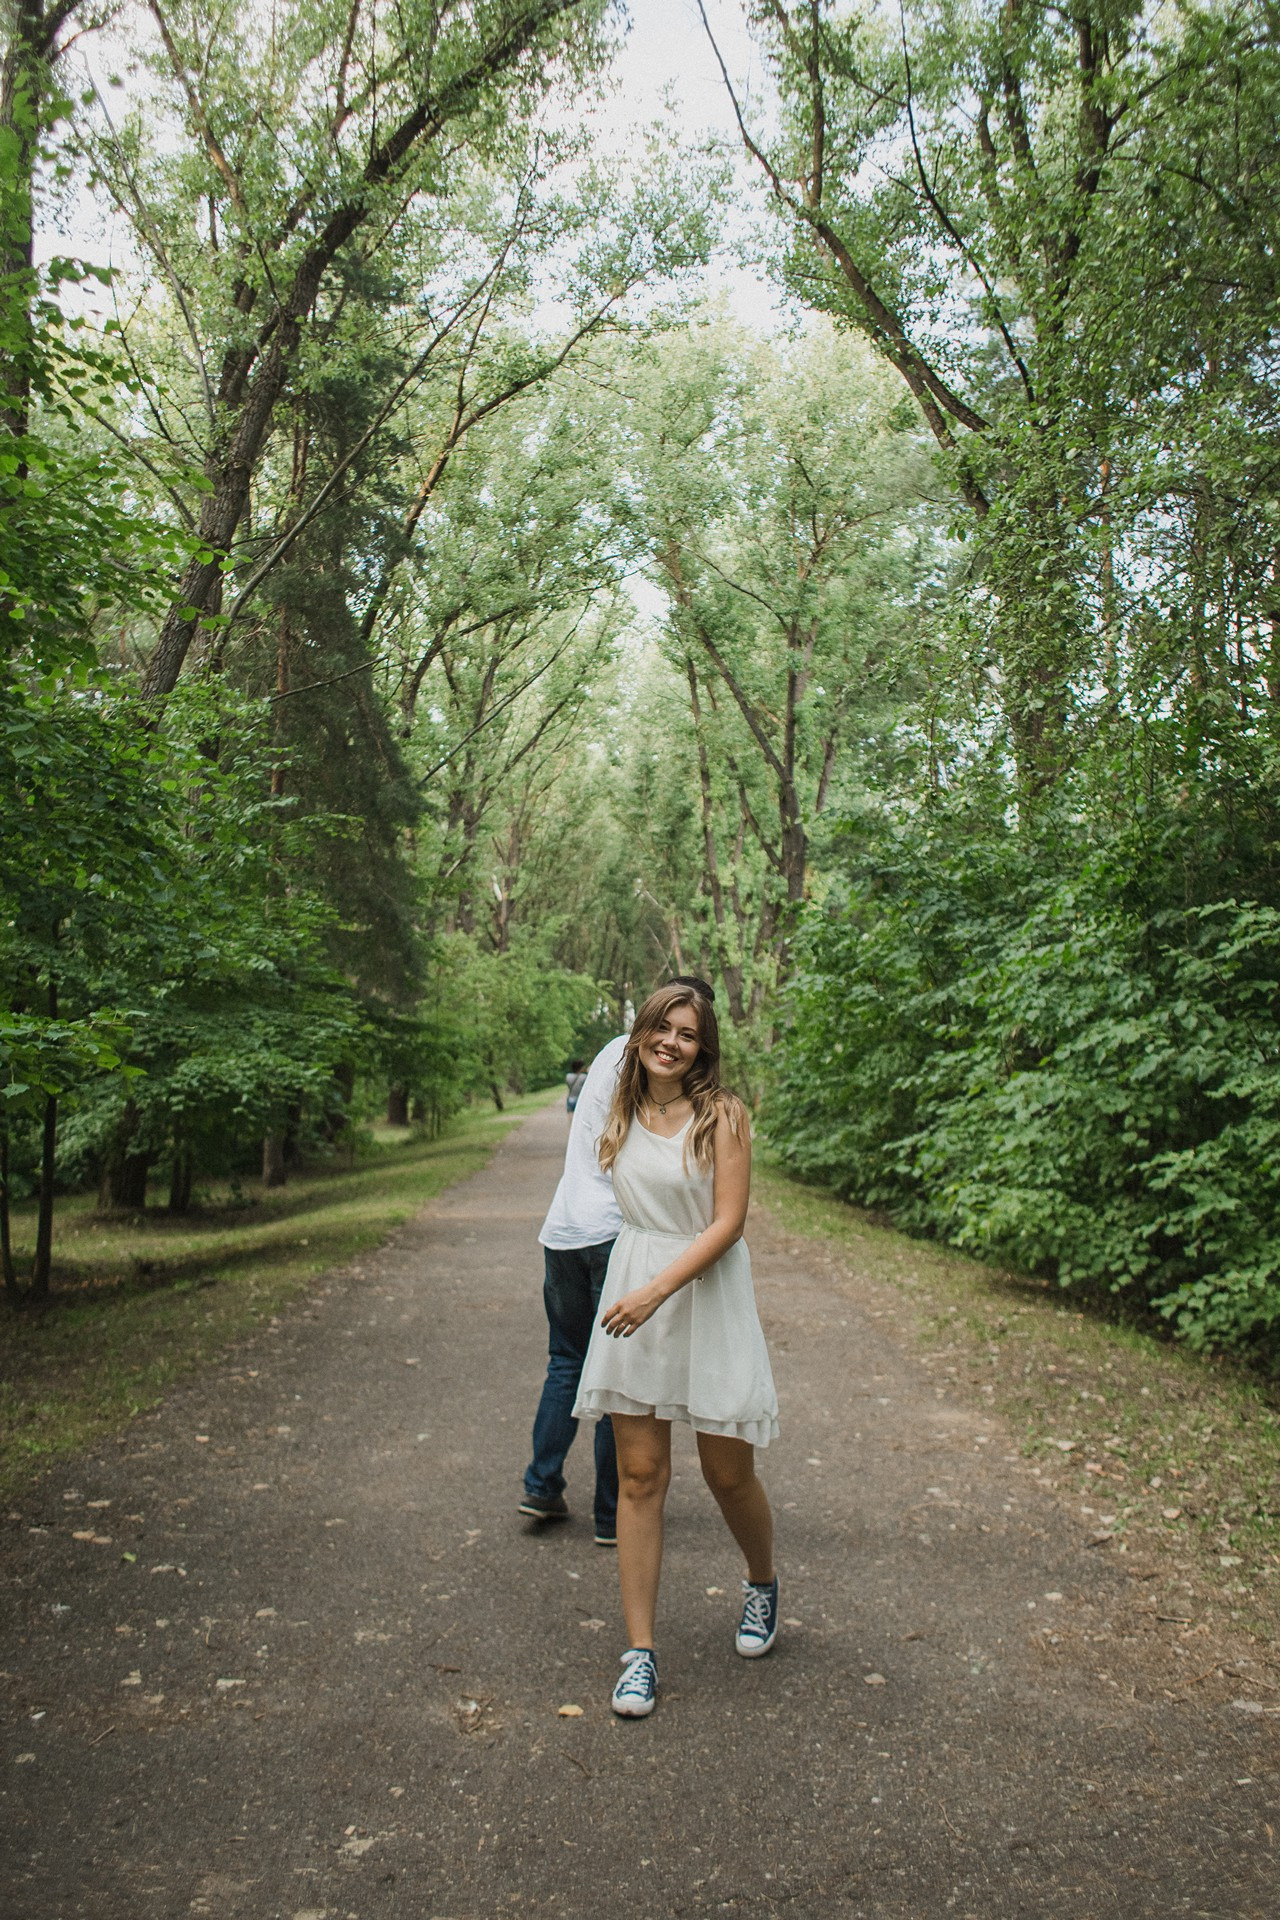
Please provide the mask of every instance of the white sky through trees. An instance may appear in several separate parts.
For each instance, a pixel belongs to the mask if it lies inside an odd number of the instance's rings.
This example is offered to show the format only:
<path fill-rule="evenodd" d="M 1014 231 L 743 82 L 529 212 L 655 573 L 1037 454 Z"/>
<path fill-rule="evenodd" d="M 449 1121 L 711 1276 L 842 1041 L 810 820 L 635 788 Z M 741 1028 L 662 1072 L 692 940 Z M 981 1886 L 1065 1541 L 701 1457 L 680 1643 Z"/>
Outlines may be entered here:
<path fill-rule="evenodd" d="M 675 108 L 680 139 L 692 143 L 723 136 L 737 150 L 738 132 L 712 47 L 708 41 L 695 0 L 627 0 L 630 26 L 605 83 L 605 98 L 586 115 L 604 152 L 634 152 L 638 133 Z M 48 203 L 37 246 L 45 259 L 68 251 L 95 267 L 133 270 L 138 264 L 129 225 L 88 192 L 58 208 Z M 770 331 L 778 322 L 778 295 L 760 274 L 722 256 L 708 269 L 708 293 L 724 298 L 741 322 Z M 96 86 L 105 110 L 120 119 L 127 109 L 129 61 L 110 29 L 84 37 L 73 56 L 84 79 Z M 761 76 L 758 56 L 749 36 L 740 0 L 706 0 L 707 15 L 734 81 L 750 95 Z M 757 181 L 739 152 L 732 195 L 737 213 L 729 229 L 741 231 L 759 203 Z M 111 301 L 92 285 L 68 294 L 73 307 L 107 318 Z M 124 87 L 112 85 L 113 75 L 125 78 Z"/>

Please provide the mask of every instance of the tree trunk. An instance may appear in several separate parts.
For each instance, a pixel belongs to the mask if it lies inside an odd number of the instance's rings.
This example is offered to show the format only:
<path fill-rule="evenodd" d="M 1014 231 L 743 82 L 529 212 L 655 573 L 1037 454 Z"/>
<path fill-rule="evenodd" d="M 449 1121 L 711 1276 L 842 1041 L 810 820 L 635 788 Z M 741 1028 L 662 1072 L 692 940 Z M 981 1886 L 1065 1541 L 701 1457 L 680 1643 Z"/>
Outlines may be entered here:
<path fill-rule="evenodd" d="M 264 1136 L 263 1147 L 262 1178 L 264 1187 L 269 1189 L 283 1186 L 287 1180 L 283 1132 L 271 1131 Z"/>
<path fill-rule="evenodd" d="M 4 1292 L 11 1304 L 17 1304 L 22 1298 L 12 1254 L 9 1175 L 10 1167 L 10 1145 L 7 1119 L 0 1127 L 0 1267 L 2 1267 Z"/>
<path fill-rule="evenodd" d="M 11 136 L 14 190 L 6 234 L 0 236 L 0 277 L 24 286 L 16 326 L 0 356 L 0 423 L 18 438 L 27 432 L 32 373 L 30 354 L 30 277 L 35 257 L 35 179 L 42 134 L 42 115 L 50 87 L 50 66 L 56 55 L 56 37 L 74 9 L 74 0 L 44 7 L 39 0 L 17 0 L 6 8 L 7 43 L 0 69 L 0 129 Z"/>
<path fill-rule="evenodd" d="M 147 1202 L 147 1189 L 151 1160 L 151 1155 L 140 1152 L 133 1152 L 125 1155 L 121 1170 L 118 1205 L 128 1211 L 143 1211 Z"/>
<path fill-rule="evenodd" d="M 387 1096 L 386 1123 L 391 1126 L 402 1127 L 409 1125 L 409 1092 L 407 1086 L 400 1082 L 389 1087 Z"/>
<path fill-rule="evenodd" d="M 30 1297 L 43 1302 L 49 1296 L 53 1226 L 54 1170 L 57 1136 L 57 1097 L 51 1095 L 46 1099 L 43 1124 L 36 1243 L 31 1276 Z"/>
<path fill-rule="evenodd" d="M 98 1212 L 106 1214 L 145 1209 L 151 1157 L 143 1153 L 125 1151 L 112 1158 L 104 1168 L 99 1190 Z"/>
<path fill-rule="evenodd" d="M 333 208 L 321 229 L 299 253 L 292 281 L 284 280 L 273 310 L 259 323 L 256 338 L 227 357 L 218 398 L 226 428 L 204 463 L 210 488 L 202 503 L 199 525 L 200 546 L 211 558 L 192 557 L 172 599 L 144 677 L 142 695 L 146 701 L 161 702 L 175 687 L 200 618 L 209 611 L 209 602 L 249 500 L 250 490 L 280 397 L 289 383 L 324 276 L 379 203 L 379 189 L 401 178 L 411 153 L 434 144 L 451 120 L 471 110 L 487 85 L 511 66 L 560 15 L 573 11 L 581 0 L 536 0 L 480 48 L 473 62 L 416 103 L 371 152 L 351 199 Z M 291 236 L 284 231 L 261 239 L 264 257 Z M 243 327 L 249 318 L 244 310 L 237 317 Z"/>
<path fill-rule="evenodd" d="M 37 1214 L 37 1230 L 30 1289 L 31 1297 L 39 1301 L 47 1300 L 50 1282 L 58 1102 L 56 1095 L 50 1093 L 45 1102 L 43 1122 Z M 56 1022 L 59 1015 L 59 997 L 57 972 L 51 969 L 47 993 L 47 1011 L 50 1022 Z M 60 932 L 60 923 L 55 920 L 52 927 L 53 942 L 56 948 Z"/>
<path fill-rule="evenodd" d="M 175 1147 L 170 1176 L 168 1211 L 174 1214 L 184 1214 L 190 1210 L 193 1181 L 193 1157 L 189 1145 L 179 1142 Z"/>
<path fill-rule="evenodd" d="M 110 1141 L 100 1174 L 98 1212 L 105 1214 L 144 1209 L 151 1156 L 130 1146 L 137 1132 L 138 1113 L 131 1099 L 126 1104 Z"/>

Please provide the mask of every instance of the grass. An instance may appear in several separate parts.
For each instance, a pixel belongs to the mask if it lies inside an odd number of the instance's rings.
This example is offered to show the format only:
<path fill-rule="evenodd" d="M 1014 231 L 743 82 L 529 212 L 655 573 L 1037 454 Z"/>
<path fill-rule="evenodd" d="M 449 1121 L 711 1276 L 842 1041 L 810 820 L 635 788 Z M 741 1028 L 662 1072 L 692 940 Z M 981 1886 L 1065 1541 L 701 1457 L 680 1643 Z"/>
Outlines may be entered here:
<path fill-rule="evenodd" d="M 512 1099 L 504 1113 L 469 1111 L 430 1141 L 408 1129 L 375 1128 L 371 1144 L 349 1164 L 305 1171 L 271 1192 L 249 1183 L 242 1194 L 216 1193 L 185 1218 L 156 1212 L 116 1222 L 99 1220 L 86 1197 L 65 1198 L 56 1211 L 54 1299 L 45 1311 L 0 1312 L 0 1495 L 13 1495 L 46 1467 L 124 1426 L 134 1414 L 157 1403 L 172 1384 L 212 1360 L 307 1290 L 317 1275 L 378 1244 L 449 1185 L 480 1168 L 512 1125 L 548 1099 L 545 1092 Z M 20 1212 L 15 1222 L 19 1255 L 25 1222 Z"/>
<path fill-rule="evenodd" d="M 1270 1639 L 1280 1624 L 1280 1390 L 1238 1365 L 1194 1355 L 1142 1332 L 1080 1309 L 1051 1284 L 994 1269 L 885 1228 L 868 1215 L 765 1164 L 753 1178 L 754 1196 L 789 1230 L 826 1244 L 839 1267 L 894 1289 L 896 1307 L 922 1345 L 924 1360 L 938 1383 L 1004 1419 L 1043 1483 L 1092 1526 L 1095 1538 L 1131 1556 L 1190 1573 L 1233 1621 Z"/>

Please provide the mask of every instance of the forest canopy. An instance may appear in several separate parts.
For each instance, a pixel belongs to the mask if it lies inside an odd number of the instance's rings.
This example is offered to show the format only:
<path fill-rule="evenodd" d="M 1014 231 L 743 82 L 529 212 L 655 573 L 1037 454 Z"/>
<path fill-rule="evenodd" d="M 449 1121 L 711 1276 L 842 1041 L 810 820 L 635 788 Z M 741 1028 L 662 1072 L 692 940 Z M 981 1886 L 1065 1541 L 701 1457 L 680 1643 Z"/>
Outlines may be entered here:
<path fill-rule="evenodd" d="M 694 970 L 715 981 L 731 1069 L 772 1152 L 852 1200 L 1212 1345 L 1275 1358 L 1280 1331 L 1280 418 L 1277 400 L 1280 48 L 1270 7 L 908 0 L 901 6 L 719 0 L 696 31 L 724 95 L 724 134 L 704 135 L 669 108 L 624 141 L 608 137 L 627 14 L 602 0 L 416 0 L 404 7 L 6 0 L 0 102 L 0 940 L 0 1249 L 9 1297 L 51 1287 L 55 1194 L 90 1185 L 104 1210 L 191 1206 L 204 1185 L 326 1151 L 374 1108 L 430 1127 L 471 1099 L 554 1083 L 659 977 Z M 15 1253 L 10 1212 L 34 1201 L 34 1257 Z"/>

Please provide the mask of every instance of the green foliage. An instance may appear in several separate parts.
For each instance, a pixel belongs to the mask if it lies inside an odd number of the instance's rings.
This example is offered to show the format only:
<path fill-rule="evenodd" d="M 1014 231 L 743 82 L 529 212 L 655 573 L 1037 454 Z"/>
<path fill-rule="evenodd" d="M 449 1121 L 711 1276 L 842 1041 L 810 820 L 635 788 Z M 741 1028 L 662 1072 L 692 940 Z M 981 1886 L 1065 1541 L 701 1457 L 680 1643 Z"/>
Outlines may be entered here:
<path fill-rule="evenodd" d="M 993 819 L 992 790 L 947 803 L 850 858 L 848 894 L 808 918 L 768 1125 L 787 1162 L 847 1195 L 960 1245 L 1164 1316 L 1189 1343 L 1280 1352 L 1280 902 L 1232 895 L 1233 868 L 1273 809 L 1256 808 L 1252 822 L 1224 819 L 1212 781 L 1189 793 L 1147 783 L 1134 825 L 1104 819 L 1083 776 L 1028 832 Z M 1121 793 L 1124 769 L 1105 769 Z"/>
<path fill-rule="evenodd" d="M 993 692 L 1029 792 L 1048 786 L 1071 761 L 1101 710 L 1159 687 L 1171 698 L 1259 684 L 1258 658 L 1271 652 L 1280 446 L 1275 350 L 1280 48 L 1273 11 L 1260 0 L 1163 8 L 1085 3 L 1067 13 L 988 0 L 963 5 L 912 0 L 894 18 L 831 1 L 750 8 L 778 91 L 780 129 L 769 139 L 774 200 L 784 220 L 778 270 L 793 293 L 865 334 L 909 384 L 966 506 L 980 588 L 964 610 L 974 653 L 994 670 Z"/>
<path fill-rule="evenodd" d="M 668 912 L 689 940 L 695 932 L 737 1024 L 757 1019 L 784 964 L 791 915 L 809 890 L 811 841 L 828 806 L 849 802 L 876 772 L 877 740 L 917 681 L 922 637 L 949 566 L 932 461 L 897 386 L 863 344 L 814 319 L 790 340 L 762 341 L 705 311 L 676 339 L 641 343 L 630 378 L 640 402 L 630 408 L 625 449 L 632 471 L 633 515 L 666 600 L 663 645 L 685 713 L 671 731 L 654 729 L 635 773 L 652 768 L 652 808 L 665 819 L 661 790 L 675 783 L 696 810 L 696 908 L 685 906 L 693 874 L 676 875 Z"/>
<path fill-rule="evenodd" d="M 137 512 L 121 464 L 83 432 L 86 416 L 115 416 L 130 393 L 109 341 L 78 315 L 67 318 L 68 288 L 80 294 L 109 282 L 108 273 L 62 256 L 35 268 L 23 262 L 29 241 L 29 108 L 20 96 L 15 107 L 16 125 L 0 125 L 0 672 L 16 657 L 43 672 L 93 661 L 93 621 L 106 609 L 155 605 L 163 570 L 176 564 L 182 551 L 176 535 Z M 40 148 L 45 165 L 55 158 L 52 148 Z"/>
<path fill-rule="evenodd" d="M 491 1093 L 501 1106 L 503 1093 L 557 1083 L 600 997 L 593 980 L 556 967 L 530 942 L 519 941 L 502 953 L 493 951 L 485 944 L 462 934 L 442 937 L 429 980 L 426 1035 L 435 1043 L 428 1056 L 438 1073 L 441 1058 L 451 1061 L 455 1076 L 455 1110 L 467 1093 Z"/>
<path fill-rule="evenodd" d="M 198 1154 L 210 1168 L 304 1107 L 321 1113 L 335 1102 L 333 1075 L 369 1049 L 353 991 L 324 956 L 327 909 L 285 872 L 301 864 L 305 833 L 268 794 L 253 721 L 192 691 L 176 706 L 163 742 L 141 724 L 135 706 L 92 683 L 59 682 L 38 693 L 11 686 L 0 734 L 0 955 L 9 998 L 4 1023 L 6 1092 L 22 1111 L 40 1094 L 63 1094 L 63 1168 L 94 1173 L 115 1151 L 144 1161 Z M 18 1131 L 12 1177 L 34 1177 L 34 1140 Z M 222 734 L 219 762 L 205 751 L 214 728 Z"/>

